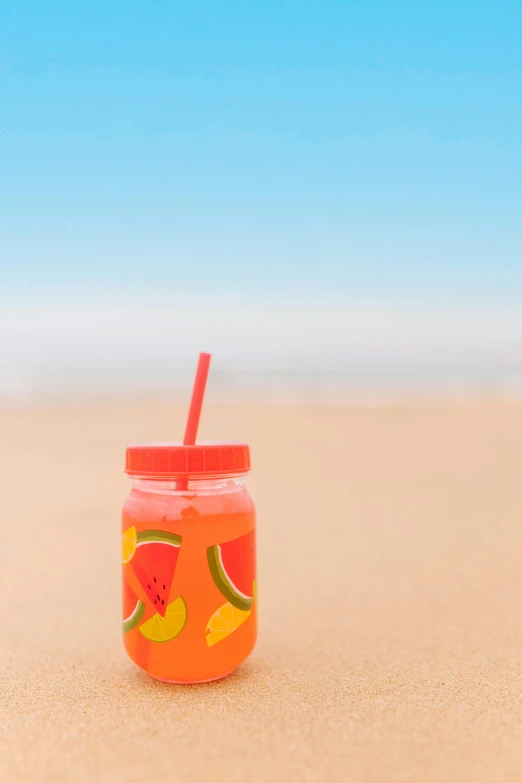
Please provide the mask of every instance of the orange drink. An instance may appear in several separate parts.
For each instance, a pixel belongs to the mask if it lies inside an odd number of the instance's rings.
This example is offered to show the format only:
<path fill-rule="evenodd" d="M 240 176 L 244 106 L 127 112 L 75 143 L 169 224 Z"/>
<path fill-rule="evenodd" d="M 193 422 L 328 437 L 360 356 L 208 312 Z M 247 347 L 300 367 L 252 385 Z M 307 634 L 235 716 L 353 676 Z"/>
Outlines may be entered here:
<path fill-rule="evenodd" d="M 207 444 L 189 445 L 164 443 L 128 447 L 125 470 L 132 479 L 132 490 L 125 503 L 122 520 L 123 618 L 124 645 L 130 658 L 153 677 L 169 682 L 196 683 L 218 679 L 232 672 L 253 651 L 257 633 L 257 614 L 255 552 L 255 512 L 253 503 L 244 485 L 244 477 L 250 468 L 249 448 L 244 444 Z"/>

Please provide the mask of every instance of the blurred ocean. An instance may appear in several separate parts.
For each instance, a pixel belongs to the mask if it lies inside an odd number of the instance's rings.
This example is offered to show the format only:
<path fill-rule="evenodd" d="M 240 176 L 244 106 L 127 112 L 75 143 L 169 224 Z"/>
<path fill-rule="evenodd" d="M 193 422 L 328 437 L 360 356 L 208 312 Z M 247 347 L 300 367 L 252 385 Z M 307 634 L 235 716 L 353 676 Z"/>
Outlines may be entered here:
<path fill-rule="evenodd" d="M 313 296 L 277 297 L 158 291 L 147 290 L 139 292 L 77 291 L 4 295 L 0 316 L 0 401 L 4 403 L 35 402 L 45 399 L 175 393 L 187 393 L 200 349 L 214 353 L 210 388 L 215 396 L 256 395 L 268 398 L 285 396 L 324 399 L 355 395 L 384 395 L 409 393 L 522 392 L 522 310 L 516 304 L 359 298 Z"/>

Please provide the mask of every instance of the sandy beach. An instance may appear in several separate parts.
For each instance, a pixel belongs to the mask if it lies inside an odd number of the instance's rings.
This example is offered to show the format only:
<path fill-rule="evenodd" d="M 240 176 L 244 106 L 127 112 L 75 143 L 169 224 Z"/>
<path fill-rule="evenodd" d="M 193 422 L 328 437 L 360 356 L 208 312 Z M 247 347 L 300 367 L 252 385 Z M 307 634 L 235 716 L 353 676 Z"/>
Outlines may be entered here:
<path fill-rule="evenodd" d="M 514 400 L 471 400 L 400 402 L 384 405 L 208 405 L 202 423 L 202 438 L 246 439 L 251 443 L 254 470 L 248 483 L 258 508 L 260 638 L 254 655 L 227 680 L 202 686 L 170 686 L 150 680 L 125 657 L 120 637 L 120 510 L 130 485 L 122 469 L 127 442 L 165 439 L 183 432 L 184 407 L 155 403 L 89 404 L 1 413 L 2 533 L 0 664 L 0 778 L 7 783 L 178 781 L 188 783 L 279 781 L 409 783 L 521 781 L 522 766 L 522 402 Z"/>

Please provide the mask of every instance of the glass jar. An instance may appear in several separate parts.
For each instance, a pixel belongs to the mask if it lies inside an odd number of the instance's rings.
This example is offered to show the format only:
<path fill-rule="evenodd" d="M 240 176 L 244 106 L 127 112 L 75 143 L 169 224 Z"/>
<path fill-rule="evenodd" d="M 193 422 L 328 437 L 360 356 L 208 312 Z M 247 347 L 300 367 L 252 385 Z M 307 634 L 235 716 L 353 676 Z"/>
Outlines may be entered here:
<path fill-rule="evenodd" d="M 167 682 L 194 683 L 211 681 L 228 675 L 253 651 L 257 634 L 257 609 L 255 555 L 255 511 L 253 502 L 244 485 L 244 476 L 250 468 L 249 448 L 244 444 L 210 444 L 191 446 L 171 444 L 153 444 L 149 446 L 132 446 L 127 449 L 127 472 L 132 478 L 132 490 L 124 505 L 122 523 L 123 601 L 123 635 L 125 648 L 130 658 L 153 677 Z"/>

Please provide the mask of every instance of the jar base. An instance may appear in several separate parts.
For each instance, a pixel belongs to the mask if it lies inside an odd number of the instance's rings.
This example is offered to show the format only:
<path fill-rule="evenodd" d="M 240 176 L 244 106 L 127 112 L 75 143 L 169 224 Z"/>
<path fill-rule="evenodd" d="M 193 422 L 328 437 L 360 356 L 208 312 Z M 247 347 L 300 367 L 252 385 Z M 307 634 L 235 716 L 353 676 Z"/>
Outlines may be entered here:
<path fill-rule="evenodd" d="M 169 684 L 184 685 L 192 685 L 203 684 L 218 681 L 227 677 L 236 669 L 234 668 L 227 672 L 213 677 L 203 679 L 185 680 L 164 679 L 164 678 L 157 677 L 151 674 L 148 674 L 155 680 Z"/>

